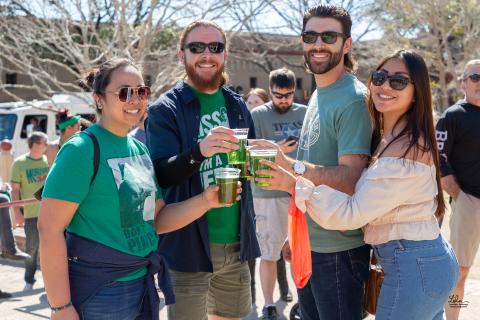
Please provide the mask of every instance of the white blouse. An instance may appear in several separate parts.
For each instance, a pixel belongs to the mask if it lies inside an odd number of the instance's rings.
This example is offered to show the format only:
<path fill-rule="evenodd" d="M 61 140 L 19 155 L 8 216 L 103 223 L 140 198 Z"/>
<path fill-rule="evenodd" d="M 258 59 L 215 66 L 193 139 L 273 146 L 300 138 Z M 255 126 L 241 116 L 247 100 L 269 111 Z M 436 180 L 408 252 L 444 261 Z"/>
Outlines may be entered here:
<path fill-rule="evenodd" d="M 434 215 L 437 205 L 435 198 L 438 192 L 435 167 L 416 161 L 391 157 L 381 157 L 364 170 L 355 188 L 355 193 L 351 196 L 325 185 L 315 187 L 312 182 L 303 178 L 299 178 L 296 185 L 296 205 L 302 212 L 307 212 L 315 222 L 325 229 L 340 230 L 353 230 L 364 226 L 364 238 L 365 242 L 373 245 L 385 243 L 391 240 L 432 240 L 437 238 L 440 232 L 437 220 Z"/>

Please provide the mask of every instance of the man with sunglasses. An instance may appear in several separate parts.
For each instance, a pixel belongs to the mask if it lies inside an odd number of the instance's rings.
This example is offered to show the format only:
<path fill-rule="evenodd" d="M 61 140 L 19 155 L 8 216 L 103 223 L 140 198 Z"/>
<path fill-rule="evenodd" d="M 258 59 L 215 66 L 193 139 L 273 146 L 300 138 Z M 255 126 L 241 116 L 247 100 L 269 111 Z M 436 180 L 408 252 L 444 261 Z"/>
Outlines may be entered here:
<path fill-rule="evenodd" d="M 353 76 L 354 63 L 350 55 L 352 45 L 351 32 L 351 18 L 347 11 L 341 7 L 329 4 L 320 4 L 306 11 L 303 17 L 303 26 L 302 39 L 305 63 L 307 70 L 314 74 L 317 87 L 309 102 L 299 142 L 299 148 L 296 162 L 279 151 L 276 161 L 280 166 L 298 176 L 302 175 L 317 185 L 324 184 L 352 195 L 354 188 L 368 160 L 372 130 L 366 104 L 367 88 Z M 362 319 L 363 288 L 369 272 L 370 249 L 363 241 L 363 234 L 360 229 L 351 231 L 324 230 L 307 215 L 308 229 L 312 253 L 312 274 L 307 284 L 298 291 L 301 320 L 336 319 Z M 272 188 L 280 187 L 281 181 L 270 178 Z"/>
<path fill-rule="evenodd" d="M 262 319 L 277 320 L 277 311 L 273 299 L 273 294 L 278 271 L 281 296 L 285 301 L 291 301 L 291 294 L 289 298 L 288 285 L 285 274 L 283 276 L 285 284 L 281 284 L 281 270 L 277 270 L 277 261 L 281 256 L 281 250 L 287 237 L 288 209 L 290 197 L 287 193 L 279 191 L 270 191 L 264 190 L 252 184 L 256 217 L 257 235 L 261 250 L 260 273 L 261 284 L 265 302 L 265 306 L 262 311 L 263 315 Z M 269 79 L 269 88 L 271 101 L 252 110 L 252 116 L 255 126 L 256 137 L 276 141 L 285 153 L 295 158 L 302 125 L 306 110 L 306 106 L 294 102 L 295 87 L 296 83 L 295 75 L 290 69 L 282 68 L 270 72 Z"/>
<path fill-rule="evenodd" d="M 164 94 L 149 108 L 149 115 L 146 124 L 147 142 L 160 186 L 164 188 L 164 199 L 167 204 L 181 201 L 201 193 L 203 189 L 215 183 L 213 169 L 227 166 L 227 152 L 238 149 L 238 139 L 234 137 L 232 128 L 249 128 L 248 138 L 255 138 L 255 131 L 250 114 L 241 96 L 226 88 L 225 62 L 227 57 L 225 31 L 214 22 L 198 19 L 186 26 L 180 38 L 178 56 L 180 61 L 185 67 L 185 78 Z M 208 319 L 239 319 L 248 315 L 251 309 L 250 274 L 247 261 L 259 256 L 260 252 L 255 233 L 253 203 L 250 185 L 243 182 L 241 200 L 231 206 L 211 210 L 182 229 L 160 236 L 159 249 L 168 261 L 177 302 L 168 308 L 168 319 L 175 320 Z"/>
<path fill-rule="evenodd" d="M 451 296 L 456 301 L 463 301 L 465 284 L 470 269 L 474 262 L 480 243 L 480 127 L 480 60 L 472 60 L 467 63 L 461 79 L 461 87 L 465 94 L 465 99 L 458 102 L 446 110 L 438 121 L 436 128 L 436 137 L 440 156 L 441 182 L 444 189 L 452 198 L 452 212 L 450 220 L 451 237 L 450 241 L 455 252 L 460 266 L 460 275 L 457 285 Z M 447 303 L 446 308 L 446 315 L 448 320 L 457 320 L 461 309 Z"/>

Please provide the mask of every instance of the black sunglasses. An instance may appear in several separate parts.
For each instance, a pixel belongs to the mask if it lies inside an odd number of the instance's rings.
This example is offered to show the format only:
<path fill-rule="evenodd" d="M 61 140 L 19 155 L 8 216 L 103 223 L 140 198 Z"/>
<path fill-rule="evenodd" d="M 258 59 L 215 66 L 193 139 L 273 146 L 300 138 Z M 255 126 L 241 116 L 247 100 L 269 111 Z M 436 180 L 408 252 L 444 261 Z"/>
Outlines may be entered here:
<path fill-rule="evenodd" d="M 287 99 L 291 97 L 294 93 L 294 91 L 291 91 L 284 94 L 278 93 L 280 92 L 272 91 L 272 94 L 275 98 L 280 99 L 286 98 Z"/>
<path fill-rule="evenodd" d="M 409 83 L 414 83 L 412 80 L 407 77 L 400 75 L 395 75 L 389 76 L 386 72 L 382 71 L 373 71 L 371 74 L 371 83 L 376 86 L 380 86 L 382 85 L 388 80 L 390 87 L 395 90 L 399 91 L 405 89 Z"/>
<path fill-rule="evenodd" d="M 110 91 L 105 91 L 108 92 L 113 93 L 117 95 L 119 100 L 122 102 L 128 102 L 132 100 L 134 95 L 134 94 L 138 96 L 140 100 L 147 100 L 151 93 L 150 87 L 146 86 L 141 86 L 136 88 L 130 87 L 122 87 L 117 91 L 116 92 Z"/>
<path fill-rule="evenodd" d="M 204 52 L 207 47 L 212 54 L 217 54 L 222 53 L 225 49 L 225 44 L 221 42 L 211 42 L 207 44 L 208 43 L 200 42 L 192 42 L 185 45 L 185 48 L 189 49 L 191 53 L 195 54 L 199 54 Z"/>
<path fill-rule="evenodd" d="M 467 76 L 466 75 L 464 79 L 466 80 L 468 77 L 472 82 L 476 83 L 480 81 L 480 74 L 479 74 L 473 73 L 475 74 L 471 74 Z"/>
<path fill-rule="evenodd" d="M 334 44 L 337 40 L 338 37 L 341 37 L 345 39 L 347 38 L 347 36 L 341 32 L 329 31 L 318 33 L 314 31 L 304 31 L 301 36 L 304 43 L 311 44 L 316 43 L 316 42 L 319 36 L 323 42 L 327 44 Z"/>

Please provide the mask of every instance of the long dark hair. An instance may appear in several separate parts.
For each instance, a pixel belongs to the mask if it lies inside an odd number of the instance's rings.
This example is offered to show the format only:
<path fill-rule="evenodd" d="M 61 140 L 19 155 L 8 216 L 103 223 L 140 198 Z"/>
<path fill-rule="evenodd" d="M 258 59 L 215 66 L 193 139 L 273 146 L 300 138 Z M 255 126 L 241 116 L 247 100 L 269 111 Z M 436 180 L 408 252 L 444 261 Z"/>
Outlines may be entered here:
<path fill-rule="evenodd" d="M 443 197 L 443 193 L 440 181 L 439 160 L 439 154 L 436 142 L 433 115 L 432 99 L 429 75 L 427 66 L 423 58 L 412 50 L 400 50 L 383 59 L 376 68 L 378 71 L 388 61 L 392 59 L 400 59 L 405 63 L 411 79 L 413 80 L 415 90 L 411 106 L 401 117 L 394 126 L 395 128 L 401 120 L 406 120 L 406 127 L 392 140 L 396 140 L 406 136 L 408 140 L 408 146 L 402 157 L 403 159 L 412 150 L 414 160 L 418 158 L 419 152 L 431 154 L 436 170 L 436 176 L 438 192 L 437 199 L 437 209 L 435 214 L 437 218 L 443 216 L 445 209 L 445 202 Z M 373 121 L 374 128 L 372 139 L 372 151 L 376 150 L 382 138 L 383 121 L 382 114 L 376 110 L 371 93 L 368 100 L 368 108 Z M 368 81 L 369 88 L 371 84 L 371 77 Z M 423 136 L 424 141 L 423 145 L 420 141 Z"/>

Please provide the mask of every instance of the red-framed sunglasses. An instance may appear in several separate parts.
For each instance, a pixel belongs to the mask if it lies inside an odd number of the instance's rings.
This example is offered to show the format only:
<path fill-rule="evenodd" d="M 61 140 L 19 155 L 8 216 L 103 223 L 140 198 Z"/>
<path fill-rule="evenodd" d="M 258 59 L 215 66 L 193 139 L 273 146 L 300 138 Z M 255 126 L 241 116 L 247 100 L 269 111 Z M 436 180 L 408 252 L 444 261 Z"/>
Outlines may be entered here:
<path fill-rule="evenodd" d="M 116 94 L 120 102 L 128 102 L 132 100 L 134 95 L 137 95 L 140 100 L 147 100 L 150 95 L 151 95 L 151 91 L 150 87 L 146 86 L 135 87 L 122 87 L 117 90 L 119 91 L 107 91 L 107 92 Z"/>

